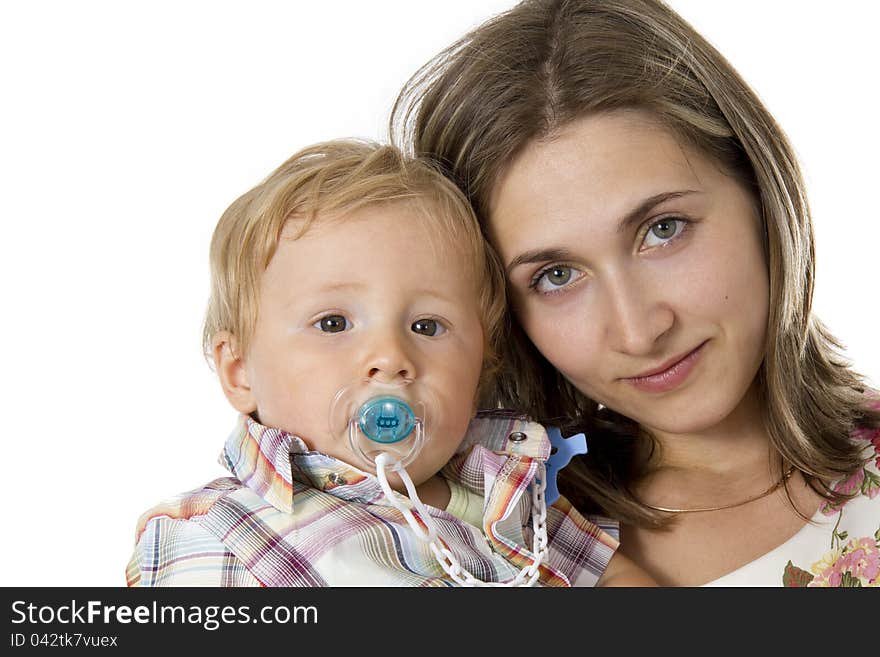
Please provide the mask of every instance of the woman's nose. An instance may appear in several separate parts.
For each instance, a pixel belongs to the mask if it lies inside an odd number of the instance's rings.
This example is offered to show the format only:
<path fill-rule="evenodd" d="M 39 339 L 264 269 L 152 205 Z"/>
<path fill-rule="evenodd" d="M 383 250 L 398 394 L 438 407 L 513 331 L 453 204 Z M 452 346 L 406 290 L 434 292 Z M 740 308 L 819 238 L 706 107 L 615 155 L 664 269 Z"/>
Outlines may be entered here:
<path fill-rule="evenodd" d="M 414 380 L 417 375 L 414 362 L 403 339 L 399 336 L 384 332 L 371 341 L 365 362 L 365 375 L 368 379 L 383 383 L 395 383 Z"/>
<path fill-rule="evenodd" d="M 608 318 L 607 329 L 611 346 L 620 352 L 638 356 L 647 356 L 656 352 L 662 337 L 673 327 L 675 320 L 674 311 L 654 282 L 620 277 L 608 289 Z"/>

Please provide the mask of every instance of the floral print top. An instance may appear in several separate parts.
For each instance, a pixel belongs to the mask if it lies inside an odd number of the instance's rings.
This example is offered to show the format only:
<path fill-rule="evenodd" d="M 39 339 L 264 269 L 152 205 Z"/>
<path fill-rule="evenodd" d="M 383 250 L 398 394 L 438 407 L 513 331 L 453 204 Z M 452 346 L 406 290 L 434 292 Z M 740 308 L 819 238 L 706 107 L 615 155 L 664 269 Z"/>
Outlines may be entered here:
<path fill-rule="evenodd" d="M 863 445 L 866 459 L 863 467 L 852 476 L 835 484 L 832 489 L 846 493 L 855 493 L 854 497 L 839 505 L 823 504 L 809 523 L 789 540 L 756 560 L 706 585 L 711 586 L 880 587 L 880 430 L 858 428 L 851 436 Z"/>

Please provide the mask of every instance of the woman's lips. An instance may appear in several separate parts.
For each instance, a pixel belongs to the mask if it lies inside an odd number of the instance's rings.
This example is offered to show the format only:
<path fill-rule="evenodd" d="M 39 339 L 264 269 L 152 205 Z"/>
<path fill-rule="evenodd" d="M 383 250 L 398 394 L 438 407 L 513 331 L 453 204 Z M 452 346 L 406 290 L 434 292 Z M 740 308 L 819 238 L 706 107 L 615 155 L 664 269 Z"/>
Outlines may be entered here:
<path fill-rule="evenodd" d="M 677 387 L 685 381 L 698 361 L 703 347 L 707 343 L 704 342 L 683 357 L 661 368 L 639 376 L 623 379 L 641 391 L 654 393 L 667 392 Z"/>

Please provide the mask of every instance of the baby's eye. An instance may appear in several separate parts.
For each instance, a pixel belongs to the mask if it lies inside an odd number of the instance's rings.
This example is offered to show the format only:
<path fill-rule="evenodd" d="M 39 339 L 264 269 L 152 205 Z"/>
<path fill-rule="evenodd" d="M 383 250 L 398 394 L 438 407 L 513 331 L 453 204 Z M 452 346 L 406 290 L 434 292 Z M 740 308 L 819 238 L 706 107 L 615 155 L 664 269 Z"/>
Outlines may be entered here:
<path fill-rule="evenodd" d="M 332 314 L 334 315 L 326 315 L 312 325 L 326 333 L 336 333 L 344 331 L 348 326 L 348 321 L 343 315 Z"/>
<path fill-rule="evenodd" d="M 418 319 L 411 325 L 411 329 L 414 333 L 427 336 L 434 337 L 445 333 L 446 329 L 441 323 L 433 319 Z"/>
<path fill-rule="evenodd" d="M 650 248 L 667 243 L 681 234 L 686 225 L 686 221 L 678 218 L 667 218 L 655 222 L 651 224 L 643 240 L 643 247 Z"/>
<path fill-rule="evenodd" d="M 543 270 L 536 275 L 530 286 L 538 292 L 546 294 L 559 290 L 579 280 L 584 274 L 580 271 L 572 267 L 563 265 L 554 265 Z"/>

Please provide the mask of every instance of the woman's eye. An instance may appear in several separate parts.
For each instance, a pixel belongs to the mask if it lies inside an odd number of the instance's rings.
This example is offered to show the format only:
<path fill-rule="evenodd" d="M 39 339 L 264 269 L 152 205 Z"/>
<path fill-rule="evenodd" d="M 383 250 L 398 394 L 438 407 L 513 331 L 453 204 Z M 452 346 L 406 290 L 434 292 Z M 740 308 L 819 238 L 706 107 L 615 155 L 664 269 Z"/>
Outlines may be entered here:
<path fill-rule="evenodd" d="M 345 317 L 340 315 L 328 315 L 323 317 L 314 324 L 315 327 L 326 333 L 336 333 L 344 331 L 348 327 L 348 323 Z"/>
<path fill-rule="evenodd" d="M 562 265 L 555 265 L 540 272 L 533 281 L 531 287 L 540 293 L 547 293 L 561 289 L 583 277 L 583 273 L 571 267 Z"/>
<path fill-rule="evenodd" d="M 418 319 L 411 325 L 411 329 L 414 333 L 427 336 L 434 337 L 445 333 L 446 329 L 441 323 L 433 319 Z"/>
<path fill-rule="evenodd" d="M 650 248 L 664 244 L 681 234 L 686 224 L 685 220 L 671 218 L 657 221 L 651 224 L 643 240 L 643 247 Z"/>

